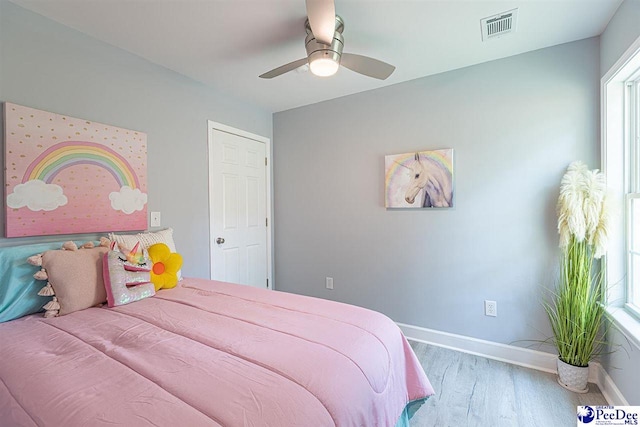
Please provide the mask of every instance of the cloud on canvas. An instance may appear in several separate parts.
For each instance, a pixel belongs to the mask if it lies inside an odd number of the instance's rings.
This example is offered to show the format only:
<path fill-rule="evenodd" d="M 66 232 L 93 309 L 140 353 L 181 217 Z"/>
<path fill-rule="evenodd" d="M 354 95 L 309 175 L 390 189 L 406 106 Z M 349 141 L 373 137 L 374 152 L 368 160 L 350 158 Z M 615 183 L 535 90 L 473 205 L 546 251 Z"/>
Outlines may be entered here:
<path fill-rule="evenodd" d="M 68 200 L 63 193 L 63 188 L 55 184 L 48 184 L 41 180 L 30 180 L 25 183 L 19 184 L 15 186 L 12 193 L 7 196 L 7 206 L 14 209 L 18 209 L 26 206 L 29 209 L 33 211 L 51 211 L 67 204 Z"/>
<path fill-rule="evenodd" d="M 120 188 L 119 192 L 110 192 L 109 198 L 111 201 L 111 205 L 114 210 L 121 211 L 127 214 L 142 210 L 147 202 L 147 195 L 138 189 L 133 189 L 128 186 L 124 186 Z"/>

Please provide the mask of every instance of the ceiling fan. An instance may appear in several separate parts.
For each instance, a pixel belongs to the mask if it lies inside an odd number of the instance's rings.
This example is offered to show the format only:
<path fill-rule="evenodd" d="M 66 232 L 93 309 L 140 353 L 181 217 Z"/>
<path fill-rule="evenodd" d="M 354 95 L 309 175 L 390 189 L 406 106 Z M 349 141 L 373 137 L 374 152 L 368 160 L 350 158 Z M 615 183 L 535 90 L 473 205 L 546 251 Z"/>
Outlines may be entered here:
<path fill-rule="evenodd" d="M 316 75 L 326 77 L 336 73 L 340 65 L 358 73 L 381 80 L 388 78 L 394 71 L 395 67 L 382 61 L 365 56 L 347 53 L 343 53 L 344 39 L 342 35 L 344 28 L 344 23 L 341 17 L 335 14 L 334 0 L 306 0 L 306 5 L 308 18 L 305 23 L 306 34 L 305 42 L 307 57 L 292 62 L 276 68 L 259 76 L 261 78 L 270 79 L 293 70 L 308 63 L 311 72 Z"/>

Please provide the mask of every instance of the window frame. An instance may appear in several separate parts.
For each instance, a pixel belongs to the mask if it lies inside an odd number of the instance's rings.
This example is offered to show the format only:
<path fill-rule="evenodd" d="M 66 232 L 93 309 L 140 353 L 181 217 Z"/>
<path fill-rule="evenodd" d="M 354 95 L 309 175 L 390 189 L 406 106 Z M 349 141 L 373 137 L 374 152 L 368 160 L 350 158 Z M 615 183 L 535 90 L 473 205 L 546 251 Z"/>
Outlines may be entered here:
<path fill-rule="evenodd" d="M 625 165 L 628 171 L 625 189 L 625 204 L 624 211 L 626 226 L 625 250 L 627 271 L 626 280 L 625 308 L 640 321 L 640 280 L 636 281 L 640 274 L 634 270 L 633 257 L 640 257 L 640 240 L 638 236 L 640 224 L 634 224 L 633 217 L 633 209 L 640 209 L 640 203 L 633 201 L 640 200 L 640 67 L 630 78 L 625 81 L 625 142 Z"/>
<path fill-rule="evenodd" d="M 640 107 L 635 108 L 633 115 L 626 104 L 630 97 L 629 82 L 640 80 L 640 37 L 638 37 L 611 68 L 601 79 L 601 170 L 605 173 L 613 213 L 609 231 L 609 242 L 607 254 L 602 258 L 607 289 L 606 308 L 606 315 L 614 323 L 617 330 L 624 334 L 628 341 L 640 350 L 640 310 L 633 304 L 629 304 L 631 295 L 628 277 L 630 263 L 629 246 L 629 233 L 636 224 L 630 224 L 626 213 L 631 196 L 627 196 L 630 192 L 631 176 L 630 149 L 634 149 L 638 167 L 640 167 L 640 146 L 630 144 L 632 134 L 629 132 L 631 121 L 640 132 Z M 640 193 L 640 171 L 634 173 L 636 191 Z M 634 92 L 636 99 L 640 97 L 639 93 Z M 640 293 L 640 287 L 636 287 L 635 291 Z"/>
<path fill-rule="evenodd" d="M 640 258 L 640 249 L 635 249 L 632 243 L 634 232 L 638 233 L 640 231 L 635 231 L 631 213 L 632 209 L 631 203 L 634 199 L 640 201 L 640 193 L 627 193 L 625 200 L 625 211 L 627 226 L 626 250 L 627 258 L 626 297 L 625 308 L 631 312 L 634 316 L 640 320 L 640 304 L 636 304 L 640 299 L 640 280 L 637 284 L 634 280 L 638 276 L 638 272 L 634 272 L 634 263 L 632 259 L 635 256 Z M 635 209 L 640 209 L 640 203 L 636 204 Z M 636 242 L 636 247 L 640 246 L 640 242 Z"/>

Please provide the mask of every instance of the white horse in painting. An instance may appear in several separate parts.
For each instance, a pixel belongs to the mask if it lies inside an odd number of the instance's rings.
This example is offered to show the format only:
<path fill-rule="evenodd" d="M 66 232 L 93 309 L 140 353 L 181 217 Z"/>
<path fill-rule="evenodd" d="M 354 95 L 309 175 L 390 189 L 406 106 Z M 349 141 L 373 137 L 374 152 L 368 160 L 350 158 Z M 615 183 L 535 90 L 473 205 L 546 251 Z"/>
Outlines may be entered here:
<path fill-rule="evenodd" d="M 424 157 L 421 159 L 419 153 L 415 153 L 414 161 L 409 168 L 411 178 L 405 194 L 406 203 L 413 204 L 420 190 L 424 188 L 424 195 L 422 207 L 451 207 L 453 195 L 452 180 L 452 174 L 444 165 L 428 157 Z"/>

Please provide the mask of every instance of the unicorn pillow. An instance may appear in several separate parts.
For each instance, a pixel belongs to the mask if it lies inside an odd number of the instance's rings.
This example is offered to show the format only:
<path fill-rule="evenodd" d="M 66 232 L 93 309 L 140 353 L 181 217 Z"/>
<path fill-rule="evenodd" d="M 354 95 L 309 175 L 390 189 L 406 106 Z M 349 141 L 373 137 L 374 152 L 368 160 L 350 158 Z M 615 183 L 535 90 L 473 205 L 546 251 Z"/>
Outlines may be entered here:
<path fill-rule="evenodd" d="M 133 302 L 155 295 L 155 288 L 153 283 L 151 283 L 151 263 L 138 243 L 132 250 L 127 250 L 123 248 L 118 248 L 121 250 L 115 250 L 115 242 L 113 242 L 110 251 L 106 253 L 103 259 L 103 271 L 108 307 L 112 307 L 127 304 Z"/>

